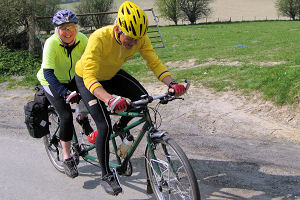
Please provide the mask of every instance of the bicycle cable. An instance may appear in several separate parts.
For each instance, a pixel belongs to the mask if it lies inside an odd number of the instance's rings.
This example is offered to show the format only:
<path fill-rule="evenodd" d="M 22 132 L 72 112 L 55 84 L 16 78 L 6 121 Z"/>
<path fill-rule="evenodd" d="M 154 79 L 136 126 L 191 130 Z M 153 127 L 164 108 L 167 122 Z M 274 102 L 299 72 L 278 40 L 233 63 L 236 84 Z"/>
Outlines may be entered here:
<path fill-rule="evenodd" d="M 159 110 L 159 106 L 162 104 L 159 103 L 157 104 L 156 104 L 155 108 L 149 107 L 149 109 L 153 111 L 154 115 L 153 113 L 154 118 L 153 123 L 156 129 L 158 129 L 161 125 L 162 121 L 162 117 L 159 111 L 157 110 Z"/>

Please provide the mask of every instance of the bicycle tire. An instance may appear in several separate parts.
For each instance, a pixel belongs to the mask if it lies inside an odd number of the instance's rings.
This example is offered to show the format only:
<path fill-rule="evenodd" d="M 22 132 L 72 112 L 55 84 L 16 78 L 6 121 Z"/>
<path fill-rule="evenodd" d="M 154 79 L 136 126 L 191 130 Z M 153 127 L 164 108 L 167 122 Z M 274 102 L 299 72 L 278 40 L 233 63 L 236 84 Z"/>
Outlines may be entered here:
<path fill-rule="evenodd" d="M 165 136 L 154 140 L 151 145 L 153 151 L 156 158 L 152 160 L 152 157 L 148 147 L 147 146 L 146 153 L 146 167 L 147 177 L 149 178 L 152 189 L 155 196 L 158 200 L 170 199 L 174 200 L 181 199 L 201 200 L 200 193 L 196 177 L 192 167 L 186 155 L 179 145 L 171 138 Z M 168 153 L 166 154 L 163 148 L 165 147 Z M 160 176 L 158 172 L 160 170 L 162 172 Z M 158 165 L 154 165 L 154 163 L 158 163 Z M 156 166 L 160 166 L 157 169 Z M 171 165 L 173 170 L 171 170 Z M 175 175 L 174 170 L 176 173 Z"/>
<path fill-rule="evenodd" d="M 53 108 L 49 108 L 48 111 L 49 123 L 49 134 L 43 137 L 43 141 L 48 157 L 50 160 L 52 164 L 59 172 L 64 173 L 63 162 L 63 150 L 59 140 L 58 134 L 59 128 L 59 119 L 58 115 Z"/>

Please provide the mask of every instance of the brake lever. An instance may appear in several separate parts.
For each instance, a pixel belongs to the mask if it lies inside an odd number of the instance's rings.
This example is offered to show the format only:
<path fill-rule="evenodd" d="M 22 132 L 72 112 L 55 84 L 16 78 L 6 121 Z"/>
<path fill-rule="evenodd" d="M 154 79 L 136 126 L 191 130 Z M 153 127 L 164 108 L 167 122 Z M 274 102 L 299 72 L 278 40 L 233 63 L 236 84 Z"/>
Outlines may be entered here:
<path fill-rule="evenodd" d="M 167 96 L 162 99 L 161 98 L 159 103 L 164 104 L 166 104 L 170 101 L 172 101 L 177 98 L 171 95 L 169 95 Z"/>
<path fill-rule="evenodd" d="M 185 80 L 186 86 L 185 85 L 186 91 L 187 92 L 189 88 L 191 83 L 190 80 Z"/>

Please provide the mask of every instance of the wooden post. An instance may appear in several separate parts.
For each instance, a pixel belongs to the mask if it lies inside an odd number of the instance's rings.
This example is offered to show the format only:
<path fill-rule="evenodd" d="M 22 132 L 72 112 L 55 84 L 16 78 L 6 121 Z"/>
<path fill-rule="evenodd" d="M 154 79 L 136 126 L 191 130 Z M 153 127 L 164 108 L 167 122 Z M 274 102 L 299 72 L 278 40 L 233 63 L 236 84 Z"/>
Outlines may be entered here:
<path fill-rule="evenodd" d="M 36 26 L 33 14 L 31 14 L 28 19 L 28 38 L 29 40 L 28 51 L 33 52 L 31 53 L 35 52 L 35 40 Z"/>

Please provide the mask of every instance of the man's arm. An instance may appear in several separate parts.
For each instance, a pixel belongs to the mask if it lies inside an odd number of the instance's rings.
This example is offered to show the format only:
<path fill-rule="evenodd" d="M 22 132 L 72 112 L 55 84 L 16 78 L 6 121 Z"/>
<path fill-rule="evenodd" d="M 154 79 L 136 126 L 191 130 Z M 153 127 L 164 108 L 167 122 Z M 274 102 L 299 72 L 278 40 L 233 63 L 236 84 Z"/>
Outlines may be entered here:
<path fill-rule="evenodd" d="M 95 88 L 93 92 L 94 95 L 99 99 L 105 103 L 108 104 L 108 101 L 114 97 L 106 91 L 102 86 L 98 86 L 100 87 Z"/>

